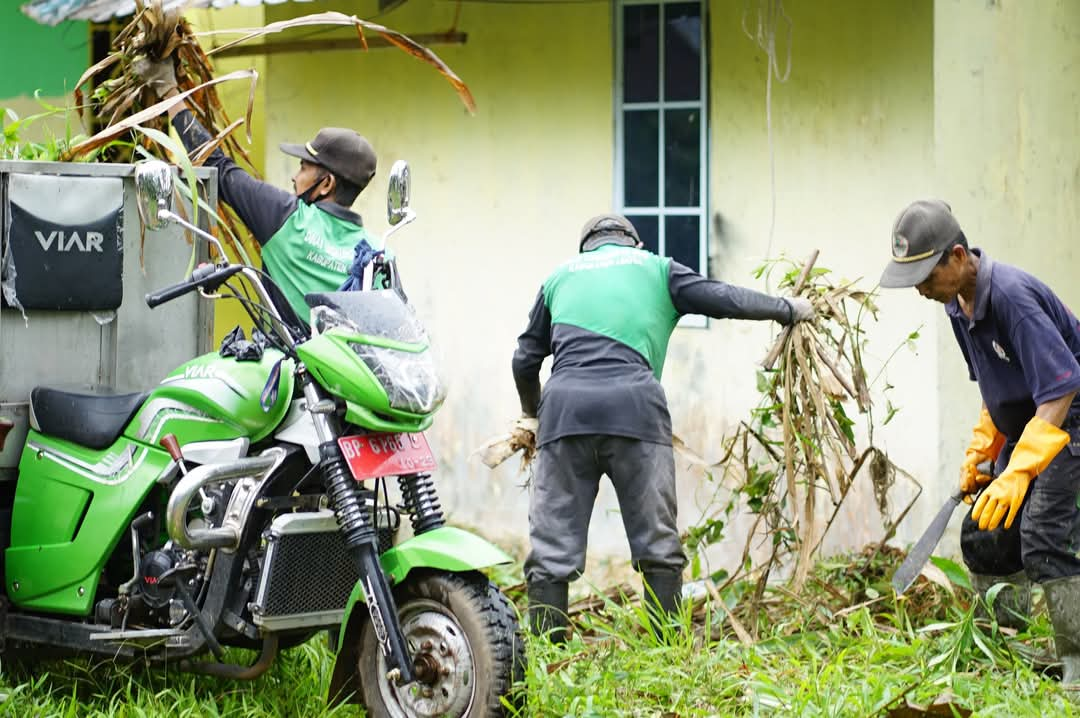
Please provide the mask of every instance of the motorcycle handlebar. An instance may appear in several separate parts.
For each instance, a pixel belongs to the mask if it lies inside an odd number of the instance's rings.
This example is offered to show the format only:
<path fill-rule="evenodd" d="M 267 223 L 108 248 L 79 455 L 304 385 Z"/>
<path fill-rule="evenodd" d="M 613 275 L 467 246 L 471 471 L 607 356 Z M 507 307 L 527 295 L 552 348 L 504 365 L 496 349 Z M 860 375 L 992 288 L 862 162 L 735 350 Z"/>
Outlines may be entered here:
<path fill-rule="evenodd" d="M 228 279 L 243 270 L 244 266 L 239 264 L 231 265 L 221 268 L 211 264 L 196 267 L 188 281 L 180 283 L 146 295 L 145 299 L 149 308 L 153 308 L 184 295 L 198 288 L 206 288 L 215 289 Z"/>
<path fill-rule="evenodd" d="M 152 309 L 162 304 L 192 291 L 198 286 L 191 282 L 184 282 L 146 295 L 146 303 L 148 307 Z"/>

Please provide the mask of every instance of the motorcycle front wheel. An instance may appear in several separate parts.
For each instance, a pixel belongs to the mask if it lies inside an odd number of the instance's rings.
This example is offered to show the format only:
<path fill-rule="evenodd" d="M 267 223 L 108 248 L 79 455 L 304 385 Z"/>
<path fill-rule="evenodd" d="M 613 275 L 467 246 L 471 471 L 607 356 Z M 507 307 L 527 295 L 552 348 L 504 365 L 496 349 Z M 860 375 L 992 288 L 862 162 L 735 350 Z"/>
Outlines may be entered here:
<path fill-rule="evenodd" d="M 414 664 L 417 679 L 408 685 L 398 685 L 387 678 L 387 664 L 370 621 L 365 623 L 360 635 L 359 680 L 368 715 L 377 718 L 463 718 L 486 718 L 504 715 L 501 699 L 520 676 L 524 665 L 518 620 L 511 604 L 495 585 L 480 573 L 417 572 L 394 590 L 402 632 Z"/>

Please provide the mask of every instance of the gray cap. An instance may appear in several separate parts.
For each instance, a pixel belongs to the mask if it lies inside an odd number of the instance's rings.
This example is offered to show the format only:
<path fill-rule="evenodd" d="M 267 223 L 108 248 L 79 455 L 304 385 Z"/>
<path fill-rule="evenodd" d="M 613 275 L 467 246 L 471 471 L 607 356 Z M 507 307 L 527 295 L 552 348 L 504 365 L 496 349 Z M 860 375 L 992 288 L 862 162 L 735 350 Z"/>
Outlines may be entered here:
<path fill-rule="evenodd" d="M 961 229 L 948 204 L 940 200 L 918 200 L 906 207 L 898 216 L 892 229 L 892 259 L 885 269 L 880 280 L 880 286 L 884 288 L 914 287 L 924 281 L 930 274 L 943 252 L 950 248 L 961 235 Z"/>
<path fill-rule="evenodd" d="M 635 245 L 641 241 L 635 227 L 626 217 L 616 214 L 604 214 L 593 217 L 586 222 L 582 229 L 579 245 L 579 251 L 585 251 L 585 245 L 589 240 L 614 235 L 629 238 L 626 243 Z"/>
<path fill-rule="evenodd" d="M 321 129 L 311 141 L 304 144 L 284 143 L 280 144 L 280 149 L 285 153 L 324 167 L 334 174 L 362 188 L 366 186 L 376 172 L 376 154 L 370 143 L 355 131 L 350 129 L 329 127 Z"/>

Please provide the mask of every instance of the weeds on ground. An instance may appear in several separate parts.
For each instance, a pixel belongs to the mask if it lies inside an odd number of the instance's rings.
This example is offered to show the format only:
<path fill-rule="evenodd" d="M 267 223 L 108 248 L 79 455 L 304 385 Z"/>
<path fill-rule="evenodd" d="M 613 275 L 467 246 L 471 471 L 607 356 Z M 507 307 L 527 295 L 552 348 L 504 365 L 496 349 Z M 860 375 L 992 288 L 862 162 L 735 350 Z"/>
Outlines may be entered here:
<path fill-rule="evenodd" d="M 804 591 L 796 595 L 771 585 L 751 616 L 732 591 L 721 598 L 731 607 L 719 608 L 714 598 L 686 606 L 674 629 L 656 638 L 640 605 L 609 597 L 597 611 L 575 616 L 573 638 L 564 646 L 554 646 L 541 639 L 527 637 L 528 670 L 518 689 L 528 703 L 518 716 L 632 717 L 779 716 L 892 716 L 925 715 L 917 711 L 938 703 L 939 715 L 1015 716 L 1080 715 L 1057 682 L 1035 670 L 1021 649 L 1048 649 L 1052 631 L 1045 616 L 1039 616 L 1027 632 L 1019 634 L 980 618 L 968 592 L 960 587 L 919 580 L 900 601 L 891 592 L 878 594 L 874 587 L 895 565 L 896 557 L 875 550 L 818 563 Z M 750 596 L 755 588 L 746 585 L 741 594 Z"/>

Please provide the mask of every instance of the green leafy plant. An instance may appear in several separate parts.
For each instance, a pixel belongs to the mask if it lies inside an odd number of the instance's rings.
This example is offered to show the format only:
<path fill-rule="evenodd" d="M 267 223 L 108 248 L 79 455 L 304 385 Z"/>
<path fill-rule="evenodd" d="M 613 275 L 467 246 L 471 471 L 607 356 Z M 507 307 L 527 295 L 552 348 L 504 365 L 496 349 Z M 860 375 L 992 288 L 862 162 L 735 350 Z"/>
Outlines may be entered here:
<path fill-rule="evenodd" d="M 73 107 L 59 107 L 47 102 L 40 97 L 40 93 L 35 93 L 35 100 L 43 110 L 21 118 L 12 108 L 0 107 L 0 127 L 2 131 L 2 141 L 0 145 L 0 160 L 60 161 L 66 157 L 70 148 L 86 139 L 84 134 L 75 131 L 74 126 L 78 124 L 77 110 Z M 130 146 L 130 142 L 114 141 L 107 145 L 79 156 L 76 160 L 86 162 L 95 161 L 107 147 Z M 60 135 L 55 134 L 51 120 L 61 116 L 64 121 L 64 132 Z"/>

